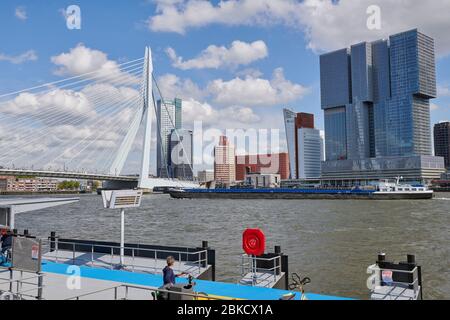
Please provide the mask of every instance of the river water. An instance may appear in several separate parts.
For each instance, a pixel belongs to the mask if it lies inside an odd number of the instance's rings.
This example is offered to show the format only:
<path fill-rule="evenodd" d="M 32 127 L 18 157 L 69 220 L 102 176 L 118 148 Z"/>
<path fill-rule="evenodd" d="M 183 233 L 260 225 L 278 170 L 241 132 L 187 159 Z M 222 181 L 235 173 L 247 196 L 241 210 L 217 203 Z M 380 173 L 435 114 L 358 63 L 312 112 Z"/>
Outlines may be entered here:
<path fill-rule="evenodd" d="M 209 241 L 210 246 L 216 249 L 217 261 L 217 281 L 238 281 L 240 272 L 241 236 L 245 228 L 260 228 L 265 232 L 269 249 L 278 244 L 289 257 L 290 271 L 312 278 L 312 282 L 306 289 L 310 292 L 368 299 L 366 267 L 375 262 L 378 251 L 386 252 L 388 259 L 405 261 L 408 253 L 415 254 L 423 269 L 424 295 L 426 299 L 450 299 L 450 193 L 440 193 L 433 201 L 362 201 L 340 200 L 329 201 L 307 200 L 175 200 L 166 195 L 145 195 L 141 208 L 128 210 L 126 217 L 126 240 L 132 242 L 167 245 L 200 246 L 203 239 Z M 16 219 L 18 230 L 28 228 L 33 235 L 47 237 L 50 231 L 55 231 L 62 236 L 83 239 L 120 240 L 120 216 L 117 210 L 103 210 L 101 196 L 83 195 L 79 203 L 18 215 Z"/>

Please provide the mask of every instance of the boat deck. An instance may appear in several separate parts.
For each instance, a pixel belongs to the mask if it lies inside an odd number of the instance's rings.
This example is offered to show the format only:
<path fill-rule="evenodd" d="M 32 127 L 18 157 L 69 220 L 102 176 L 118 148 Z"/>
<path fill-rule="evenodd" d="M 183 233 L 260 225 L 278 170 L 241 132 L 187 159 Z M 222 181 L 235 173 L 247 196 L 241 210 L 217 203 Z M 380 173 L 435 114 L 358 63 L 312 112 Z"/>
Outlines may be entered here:
<path fill-rule="evenodd" d="M 240 280 L 240 284 L 245 285 L 253 285 L 259 287 L 265 287 L 270 288 L 274 287 L 284 276 L 285 274 L 283 271 L 281 274 L 275 275 L 265 272 L 256 272 L 255 274 L 253 273 L 249 273 L 245 274 L 243 278 Z"/>
<path fill-rule="evenodd" d="M 44 280 L 43 299 L 56 300 L 75 298 L 90 300 L 110 300 L 128 298 L 126 299 L 147 300 L 152 299 L 150 290 L 141 290 L 138 288 L 155 290 L 162 285 L 162 275 L 127 271 L 123 270 L 113 270 L 105 268 L 81 265 L 75 267 L 79 268 L 80 284 L 80 289 L 70 289 L 67 284 L 73 283 L 74 267 L 68 264 L 46 261 L 42 262 L 42 271 L 45 275 Z M 254 300 L 278 300 L 283 295 L 289 293 L 288 291 L 263 287 L 255 287 L 236 284 L 201 280 L 195 280 L 196 284 L 195 291 L 205 293 L 216 298 Z M 307 293 L 306 297 L 310 300 L 348 300 L 344 298 Z M 4 283 L 9 277 L 9 271 L 0 272 L 0 290 L 8 290 L 9 284 Z M 23 285 L 22 292 L 36 288 L 31 285 Z M 178 283 L 187 283 L 187 278 L 178 278 Z M 14 279 L 20 278 L 19 272 L 15 272 Z M 126 285 L 133 286 L 128 291 Z M 118 293 L 113 288 L 120 287 Z M 300 300 L 299 292 L 295 299 Z"/>

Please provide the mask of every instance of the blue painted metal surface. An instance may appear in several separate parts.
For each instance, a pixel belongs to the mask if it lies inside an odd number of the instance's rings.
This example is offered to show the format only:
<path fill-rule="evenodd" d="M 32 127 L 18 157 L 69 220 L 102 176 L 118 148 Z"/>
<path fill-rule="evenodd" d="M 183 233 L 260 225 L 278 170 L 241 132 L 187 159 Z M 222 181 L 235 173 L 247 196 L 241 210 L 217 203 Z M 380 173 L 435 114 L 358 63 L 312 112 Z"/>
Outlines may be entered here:
<path fill-rule="evenodd" d="M 297 194 L 350 194 L 367 195 L 371 194 L 375 192 L 374 190 L 362 190 L 358 189 L 350 190 L 328 189 L 277 189 L 272 189 L 184 189 L 184 191 L 192 193 L 212 193 L 210 194 L 219 193 L 274 193 Z"/>
<path fill-rule="evenodd" d="M 257 300 L 279 300 L 281 296 L 291 292 L 283 290 L 268 288 L 245 286 L 237 284 L 200 280 L 195 280 L 196 284 L 195 291 L 207 293 L 209 295 L 234 298 L 236 299 Z M 83 266 L 78 266 L 80 269 L 80 275 L 81 277 L 94 279 L 141 286 L 160 287 L 163 283 L 161 275 L 148 274 L 132 272 L 120 270 L 113 270 Z M 68 272 L 69 264 L 56 263 L 44 261 L 42 265 L 42 272 L 51 273 L 70 276 L 73 273 Z M 351 300 L 346 298 L 313 294 L 305 294 L 309 300 Z M 180 283 L 187 283 L 187 279 L 181 278 L 177 280 Z M 296 300 L 300 300 L 300 295 L 297 291 Z"/>

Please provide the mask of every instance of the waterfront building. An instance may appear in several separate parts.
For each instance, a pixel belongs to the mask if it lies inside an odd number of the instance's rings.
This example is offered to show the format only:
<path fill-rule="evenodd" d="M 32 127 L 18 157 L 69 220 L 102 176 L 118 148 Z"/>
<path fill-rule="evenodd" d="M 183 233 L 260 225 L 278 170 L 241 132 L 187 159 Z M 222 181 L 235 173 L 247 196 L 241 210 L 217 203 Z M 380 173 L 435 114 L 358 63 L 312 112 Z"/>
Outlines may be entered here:
<path fill-rule="evenodd" d="M 448 172 L 442 174 L 440 179 L 443 180 L 450 181 L 450 171 L 446 171 Z"/>
<path fill-rule="evenodd" d="M 450 121 L 441 122 L 434 125 L 434 144 L 435 156 L 442 157 L 444 158 L 445 167 L 450 171 Z"/>
<path fill-rule="evenodd" d="M 279 174 L 268 174 L 254 173 L 250 173 L 245 175 L 245 181 L 246 185 L 250 185 L 254 187 L 255 188 L 278 188 L 280 187 L 281 179 L 281 175 Z"/>
<path fill-rule="evenodd" d="M 320 131 L 314 128 L 314 115 L 306 113 L 296 113 L 288 109 L 284 109 L 284 114 L 286 137 L 288 148 L 290 168 L 290 179 L 316 179 L 321 177 L 321 163 L 323 160 L 323 143 Z"/>
<path fill-rule="evenodd" d="M 58 185 L 59 181 L 55 179 L 41 178 L 24 178 L 9 176 L 0 177 L 0 190 L 10 192 L 53 192 L 58 190 Z"/>
<path fill-rule="evenodd" d="M 388 40 L 360 43 L 344 49 L 325 54 L 320 57 L 321 99 L 321 106 L 324 111 L 326 160 L 322 165 L 322 178 L 325 184 L 340 185 L 364 185 L 378 180 L 401 176 L 408 182 L 422 183 L 437 178 L 442 173 L 444 165 L 441 157 L 432 157 L 430 117 L 430 99 L 436 98 L 436 84 L 434 40 L 415 29 L 390 36 Z"/>
<path fill-rule="evenodd" d="M 289 179 L 289 158 L 288 153 L 278 153 L 274 154 L 266 154 L 252 155 L 236 156 L 236 181 L 244 181 L 246 174 L 250 173 L 273 174 L 279 174 L 283 180 L 285 179 Z"/>
<path fill-rule="evenodd" d="M 169 146 L 171 134 L 173 130 L 182 128 L 182 100 L 177 98 L 173 100 L 158 100 L 156 113 L 157 123 L 157 176 L 167 178 L 169 173 L 169 166 L 170 150 Z"/>
<path fill-rule="evenodd" d="M 205 183 L 214 181 L 214 171 L 212 170 L 201 170 L 203 171 L 198 171 L 197 175 L 199 183 Z"/>
<path fill-rule="evenodd" d="M 221 136 L 219 141 L 219 145 L 215 147 L 214 152 L 214 169 L 215 181 L 219 183 L 229 185 L 235 183 L 236 179 L 235 149 L 234 145 L 231 145 L 227 137 Z"/>
<path fill-rule="evenodd" d="M 8 179 L 11 177 L 7 176 L 0 176 L 0 191 L 6 191 L 8 186 Z"/>
<path fill-rule="evenodd" d="M 168 161 L 169 165 L 169 174 L 171 178 L 182 180 L 193 180 L 193 134 L 192 130 L 180 129 L 173 129 L 170 138 L 170 142 L 169 146 L 170 152 Z"/>

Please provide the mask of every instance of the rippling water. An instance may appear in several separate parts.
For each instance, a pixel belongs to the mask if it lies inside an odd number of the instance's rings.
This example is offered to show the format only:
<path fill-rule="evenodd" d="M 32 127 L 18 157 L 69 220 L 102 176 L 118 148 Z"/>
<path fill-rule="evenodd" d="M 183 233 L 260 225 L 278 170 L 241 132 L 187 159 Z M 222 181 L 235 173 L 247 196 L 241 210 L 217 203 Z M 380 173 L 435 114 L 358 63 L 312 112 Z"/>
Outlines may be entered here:
<path fill-rule="evenodd" d="M 311 292 L 346 296 L 367 299 L 369 294 L 365 284 L 367 278 L 366 267 L 375 262 L 378 251 L 383 251 L 395 261 L 406 260 L 406 253 L 416 254 L 417 260 L 423 267 L 424 293 L 426 299 L 450 299 L 450 193 L 437 194 L 437 199 L 429 201 L 353 201 L 277 200 L 258 201 L 248 200 L 175 200 L 166 195 L 145 195 L 141 208 L 126 211 L 126 240 L 143 243 L 173 245 L 200 246 L 202 240 L 206 240 L 217 250 L 217 279 L 225 281 L 237 281 L 240 273 L 241 235 L 246 227 L 258 227 L 265 231 L 268 246 L 280 245 L 283 251 L 289 255 L 290 271 L 311 277 L 312 281 L 307 290 Z M 119 240 L 120 231 L 120 216 L 115 210 L 103 210 L 100 196 L 81 196 L 80 203 L 17 215 L 17 228 L 22 229 L 27 228 L 35 235 L 46 237 L 52 229 L 62 236 L 86 239 Z"/>

